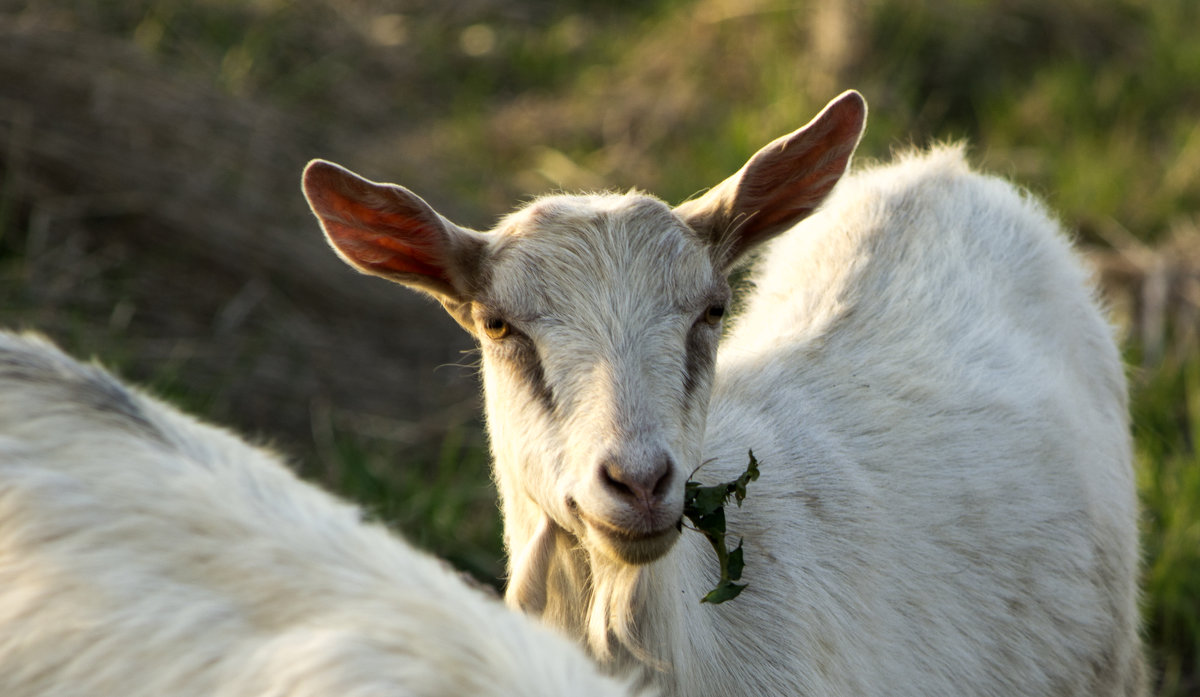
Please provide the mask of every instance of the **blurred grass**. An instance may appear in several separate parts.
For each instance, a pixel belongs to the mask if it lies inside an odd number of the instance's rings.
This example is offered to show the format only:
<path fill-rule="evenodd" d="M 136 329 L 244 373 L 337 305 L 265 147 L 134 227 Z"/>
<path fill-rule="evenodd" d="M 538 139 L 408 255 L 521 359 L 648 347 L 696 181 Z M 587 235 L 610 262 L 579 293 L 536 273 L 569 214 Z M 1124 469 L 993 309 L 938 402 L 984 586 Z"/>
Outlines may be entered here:
<path fill-rule="evenodd" d="M 1147 637 L 1162 676 L 1159 695 L 1200 695 L 1200 345 L 1200 4 L 1189 0 L 861 0 L 780 2 L 763 0 L 665 0 L 596 4 L 573 0 L 474 0 L 462 3 L 307 0 L 132 0 L 118 4 L 78 0 L 0 1 L 0 16 L 122 38 L 171 72 L 240 100 L 256 100 L 288 111 L 319 137 L 328 152 L 370 176 L 406 183 L 459 221 L 482 228 L 519 199 L 553 188 L 641 187 L 676 202 L 725 177 L 763 143 L 802 124 L 834 94 L 852 86 L 865 93 L 872 110 L 860 157 L 882 159 L 901 146 L 962 138 L 981 167 L 1010 177 L 1046 199 L 1089 250 L 1127 343 L 1139 483 L 1145 514 Z M 457 425 L 431 447 L 388 437 L 386 424 L 369 432 L 312 406 L 311 431 L 293 451 L 312 445 L 317 454 L 301 458 L 304 474 L 339 489 L 414 538 L 485 580 L 499 576 L 499 526 L 479 429 Z M 185 352 L 159 363 L 149 379 L 176 400 L 225 420 L 233 415 L 218 381 L 197 387 Z M 29 224 L 28 203 L 12 193 L 10 166 L 0 189 L 0 278 L 20 280 Z M 84 304 L 65 344 L 134 367 L 141 354 L 123 343 L 120 320 L 99 337 L 87 314 L 117 309 Z M 252 340 L 223 379 L 239 380 L 240 362 L 254 361 Z M 22 291 L 15 280 L 6 286 L 6 306 L 20 306 Z M 302 206 L 297 196 L 277 206 Z M 271 431 L 257 422 L 243 429 Z"/>
<path fill-rule="evenodd" d="M 1144 586 L 1147 629 L 1164 684 L 1161 694 L 1197 695 L 1196 667 L 1200 665 L 1200 535 L 1200 460 L 1195 449 L 1200 441 L 1200 356 L 1194 353 L 1179 360 L 1172 359 L 1137 380 L 1131 397 L 1137 458 L 1139 490 L 1144 511 L 1144 552 L 1146 563 Z"/>
<path fill-rule="evenodd" d="M 504 572 L 503 558 L 498 545 L 502 528 L 494 490 L 491 483 L 488 452 L 478 433 L 458 429 L 447 433 L 438 451 L 415 457 L 408 449 L 390 448 L 378 441 L 367 441 L 331 427 L 321 442 L 320 467 L 302 470 L 302 474 L 323 482 L 358 502 L 375 518 L 405 531 L 407 537 L 420 547 L 433 550 L 456 567 L 487 583 L 497 585 Z"/>

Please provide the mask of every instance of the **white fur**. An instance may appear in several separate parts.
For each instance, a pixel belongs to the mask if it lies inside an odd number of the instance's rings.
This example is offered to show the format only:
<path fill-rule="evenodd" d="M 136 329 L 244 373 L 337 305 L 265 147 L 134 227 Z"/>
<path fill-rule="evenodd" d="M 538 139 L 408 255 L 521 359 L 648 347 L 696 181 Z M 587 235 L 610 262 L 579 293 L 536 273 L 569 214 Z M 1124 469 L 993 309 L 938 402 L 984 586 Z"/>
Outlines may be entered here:
<path fill-rule="evenodd" d="M 1004 182 L 968 172 L 958 149 L 942 149 L 852 176 L 842 182 L 822 210 L 772 245 L 754 276 L 756 285 L 743 315 L 721 346 L 705 436 L 703 479 L 722 480 L 736 476 L 752 447 L 763 471 L 742 508 L 729 510 L 729 528 L 745 540 L 747 590 L 737 599 L 713 609 L 693 604 L 711 577 L 707 550 L 693 538 L 648 572 L 636 626 L 676 669 L 662 677 L 673 695 L 717 695 L 749 683 L 752 693 L 838 695 L 1140 695 L 1145 690 L 1137 608 L 1138 543 L 1123 372 L 1117 349 L 1067 242 L 1039 205 Z"/>
<path fill-rule="evenodd" d="M 581 650 L 464 583 L 451 569 L 373 524 L 364 523 L 360 511 L 297 479 L 275 456 L 127 388 L 98 368 L 81 365 L 39 339 L 0 332 L 0 695 L 7 697 L 390 697 L 426 695 L 623 695 L 630 691 L 600 674 Z"/>
<path fill-rule="evenodd" d="M 481 343 L 486 407 L 510 558 L 509 601 L 582 638 L 616 670 L 635 666 L 670 695 L 961 695 L 1130 696 L 1145 692 L 1137 613 L 1138 548 L 1124 377 L 1114 340 L 1064 235 L 1037 203 L 1000 180 L 971 173 L 954 147 L 912 156 L 847 177 L 814 215 L 768 247 L 743 314 L 724 338 L 713 369 L 717 334 L 706 313 L 729 296 L 723 275 L 732 257 L 808 214 L 842 173 L 863 124 L 862 98 L 844 94 L 805 128 L 762 149 L 739 173 L 702 198 L 673 209 L 645 194 L 539 198 L 485 235 L 454 226 L 405 189 L 363 180 L 331 163 L 313 162 L 305 174 L 305 192 L 336 250 L 353 266 L 431 292 Z M 762 466 L 742 508 L 727 508 L 729 531 L 744 540 L 746 591 L 719 607 L 697 603 L 716 580 L 716 559 L 700 534 L 672 535 L 668 523 L 681 512 L 684 479 L 724 482 L 743 472 L 751 448 Z"/>

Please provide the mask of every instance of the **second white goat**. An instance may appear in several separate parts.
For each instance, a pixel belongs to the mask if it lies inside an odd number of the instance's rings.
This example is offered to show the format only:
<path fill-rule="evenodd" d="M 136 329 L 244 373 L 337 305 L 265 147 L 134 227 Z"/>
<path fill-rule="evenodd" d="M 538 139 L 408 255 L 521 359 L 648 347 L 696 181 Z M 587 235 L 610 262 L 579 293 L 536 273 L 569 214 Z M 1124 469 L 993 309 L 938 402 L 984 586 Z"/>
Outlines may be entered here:
<path fill-rule="evenodd" d="M 362 522 L 362 512 L 297 479 L 274 455 L 130 389 L 96 367 L 82 365 L 42 340 L 0 332 L 0 696 L 17 697 L 374 697 L 629 695 L 628 689 L 603 676 L 581 649 L 463 582 L 454 571 L 375 525 Z"/>
<path fill-rule="evenodd" d="M 480 343 L 488 422 L 510 556 L 509 601 L 582 638 L 616 669 L 644 664 L 646 677 L 674 695 L 1106 696 L 1143 694 L 1144 680 L 1137 614 L 1138 548 L 1124 377 L 1115 343 L 1064 236 L 1039 205 L 1004 182 L 970 172 L 956 149 L 943 149 L 851 176 L 838 187 L 865 123 L 865 103 L 847 92 L 799 131 L 766 146 L 732 177 L 697 199 L 674 208 L 641 194 L 540 197 L 485 234 L 455 226 L 406 189 L 370 182 L 326 161 L 310 163 L 303 180 L 307 197 L 337 253 L 356 268 L 432 293 Z M 723 482 L 740 474 L 752 448 L 763 471 L 742 508 L 728 510 L 729 528 L 744 539 L 747 589 L 737 600 L 713 607 L 696 602 L 714 581 L 715 563 L 703 537 L 678 533 L 686 479 Z M 716 349 L 731 296 L 725 274 L 741 255 L 813 213 L 766 251 L 744 314 Z"/>

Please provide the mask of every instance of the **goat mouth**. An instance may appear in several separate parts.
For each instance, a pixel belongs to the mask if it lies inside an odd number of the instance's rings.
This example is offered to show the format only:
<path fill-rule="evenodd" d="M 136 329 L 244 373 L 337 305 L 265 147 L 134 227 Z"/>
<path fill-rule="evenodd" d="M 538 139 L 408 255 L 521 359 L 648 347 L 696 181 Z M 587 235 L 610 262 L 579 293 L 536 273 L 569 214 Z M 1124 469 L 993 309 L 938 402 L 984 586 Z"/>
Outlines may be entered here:
<path fill-rule="evenodd" d="M 625 563 L 636 565 L 648 564 L 661 558 L 673 547 L 680 534 L 680 526 L 676 520 L 663 527 L 651 530 L 632 530 L 588 515 L 577 507 L 575 511 L 585 525 L 589 533 L 586 537 L 594 542 L 606 553 Z"/>

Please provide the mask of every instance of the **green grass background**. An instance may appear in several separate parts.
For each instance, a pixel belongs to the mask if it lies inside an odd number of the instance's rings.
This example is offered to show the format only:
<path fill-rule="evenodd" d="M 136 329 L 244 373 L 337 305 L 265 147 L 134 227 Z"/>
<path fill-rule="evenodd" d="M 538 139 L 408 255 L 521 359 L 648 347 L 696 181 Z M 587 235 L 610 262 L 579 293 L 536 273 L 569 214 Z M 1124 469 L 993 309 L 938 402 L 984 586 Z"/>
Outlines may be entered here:
<path fill-rule="evenodd" d="M 884 159 L 896 148 L 964 138 L 978 166 L 1009 177 L 1048 201 L 1094 259 L 1124 338 L 1131 379 L 1139 487 L 1144 507 L 1146 631 L 1162 695 L 1200 695 L 1200 356 L 1196 328 L 1200 295 L 1200 4 L 1191 0 L 795 0 L 665 0 L 617 2 L 482 0 L 461 3 L 309 0 L 170 0 L 3 2 L 0 10 L 12 26 L 37 21 L 122 41 L 177 78 L 226 96 L 291 114 L 311 140 L 359 171 L 408 185 L 465 224 L 484 227 L 519 200 L 553 188 L 641 187 L 676 202 L 730 174 L 763 143 L 802 124 L 835 94 L 850 86 L 864 92 L 872 112 L 859 158 Z M 499 575 L 499 526 L 478 422 L 458 423 L 417 450 L 315 418 L 312 444 L 297 447 L 305 473 L 359 500 L 413 538 L 486 580 Z M 6 179 L 0 189 L 0 266 L 21 270 L 34 222 Z M 222 421 L 231 418 L 204 388 L 182 385 L 188 361 L 164 362 L 150 381 L 177 400 Z M 135 362 L 137 351 L 109 335 L 100 354 L 110 363 Z M 67 339 L 75 347 L 96 347 L 95 336 Z"/>

